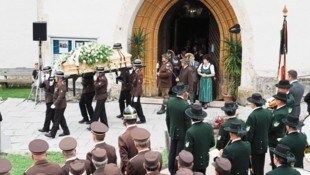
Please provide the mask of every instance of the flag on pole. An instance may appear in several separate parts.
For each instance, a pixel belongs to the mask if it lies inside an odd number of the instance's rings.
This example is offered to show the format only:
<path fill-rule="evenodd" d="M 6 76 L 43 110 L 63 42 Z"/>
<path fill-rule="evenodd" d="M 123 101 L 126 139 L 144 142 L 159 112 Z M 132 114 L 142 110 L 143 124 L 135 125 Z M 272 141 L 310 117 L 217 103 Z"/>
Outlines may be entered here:
<path fill-rule="evenodd" d="M 281 31 L 280 49 L 279 55 L 278 72 L 278 80 L 282 80 L 286 79 L 286 56 L 288 49 L 287 45 L 288 41 L 287 32 L 287 23 L 286 19 L 288 10 L 287 9 L 285 5 L 283 11 L 284 17 L 284 19 Z"/>

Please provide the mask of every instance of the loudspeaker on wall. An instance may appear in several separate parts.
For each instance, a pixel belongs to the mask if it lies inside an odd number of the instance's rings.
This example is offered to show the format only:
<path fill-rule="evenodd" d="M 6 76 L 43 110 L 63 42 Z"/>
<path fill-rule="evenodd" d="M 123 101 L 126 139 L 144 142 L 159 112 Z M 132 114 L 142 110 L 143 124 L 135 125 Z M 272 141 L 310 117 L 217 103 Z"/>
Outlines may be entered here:
<path fill-rule="evenodd" d="M 47 39 L 47 23 L 45 22 L 34 22 L 33 25 L 33 40 L 36 41 L 46 41 Z"/>

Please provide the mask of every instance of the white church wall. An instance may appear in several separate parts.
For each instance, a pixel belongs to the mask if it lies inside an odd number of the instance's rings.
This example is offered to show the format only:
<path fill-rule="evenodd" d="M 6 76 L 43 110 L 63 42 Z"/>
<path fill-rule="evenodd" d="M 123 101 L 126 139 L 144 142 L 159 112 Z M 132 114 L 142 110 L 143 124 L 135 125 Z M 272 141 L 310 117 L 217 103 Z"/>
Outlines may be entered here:
<path fill-rule="evenodd" d="M 37 21 L 37 7 L 36 0 L 26 0 L 28 1 L 20 0 L 0 0 L 0 25 L 1 23 L 0 32 L 0 68 L 17 67 L 34 67 L 34 62 L 36 62 L 38 57 L 38 43 L 32 40 L 32 22 Z"/>

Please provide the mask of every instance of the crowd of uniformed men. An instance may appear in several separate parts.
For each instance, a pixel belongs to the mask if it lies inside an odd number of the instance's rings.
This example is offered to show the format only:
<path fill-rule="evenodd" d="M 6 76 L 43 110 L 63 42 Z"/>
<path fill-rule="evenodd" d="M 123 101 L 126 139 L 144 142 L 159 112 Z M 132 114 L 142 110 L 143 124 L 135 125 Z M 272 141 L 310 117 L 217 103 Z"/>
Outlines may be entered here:
<path fill-rule="evenodd" d="M 164 97 L 163 106 L 160 113 L 166 112 L 166 123 L 170 140 L 170 146 L 168 154 L 168 168 L 170 173 L 183 175 L 198 174 L 204 174 L 209 164 L 209 149 L 215 146 L 218 151 L 218 155 L 212 163 L 218 175 L 246 175 L 250 173 L 257 175 L 264 175 L 265 156 L 269 147 L 272 170 L 267 175 L 288 174 L 293 175 L 301 174 L 293 168 L 296 167 L 303 168 L 304 149 L 308 146 L 307 136 L 299 131 L 302 124 L 299 119 L 300 111 L 300 105 L 304 92 L 304 88 L 297 80 L 297 72 L 293 70 L 288 71 L 288 80 L 281 80 L 276 84 L 277 92 L 273 97 L 275 105 L 270 104 L 268 109 L 263 108 L 266 102 L 259 93 L 255 93 L 247 99 L 253 110 L 245 122 L 238 118 L 236 112 L 238 107 L 235 102 L 226 102 L 222 109 L 225 114 L 225 121 L 220 125 L 219 134 L 215 142 L 213 129 L 209 123 L 203 122 L 207 114 L 200 104 L 190 104 L 187 99 L 191 98 L 191 90 L 188 79 L 191 73 L 187 71 L 185 76 L 171 89 L 177 96 L 167 98 L 168 93 L 171 86 L 171 65 L 164 59 L 158 75 L 159 82 L 167 82 L 168 86 L 161 86 L 160 89 Z M 80 159 L 76 157 L 77 141 L 71 137 L 66 137 L 60 141 L 59 146 L 66 160 L 65 166 L 61 167 L 57 164 L 47 162 L 47 151 L 49 147 L 46 141 L 39 139 L 35 139 L 28 144 L 35 165 L 24 171 L 25 175 L 34 175 L 45 174 L 49 175 L 66 174 L 78 175 L 83 174 L 103 174 L 112 175 L 125 174 L 129 175 L 160 174 L 162 166 L 162 158 L 161 153 L 151 150 L 150 137 L 150 132 L 135 125 L 146 122 L 140 102 L 142 91 L 143 76 L 141 72 L 142 65 L 141 60 L 134 60 L 133 65 L 133 72 L 131 73 L 127 70 L 123 71 L 117 80 L 123 82 L 119 100 L 119 105 L 121 113 L 117 118 L 122 118 L 126 128 L 125 132 L 118 137 L 118 145 L 121 162 L 118 168 L 115 147 L 106 143 L 104 139 L 109 127 L 105 109 L 105 103 L 108 96 L 107 91 L 107 81 L 103 67 L 97 67 L 95 77 L 93 73 L 82 75 L 83 90 L 79 105 L 83 119 L 79 123 L 89 123 L 95 145 L 93 150 L 87 153 L 86 159 Z M 58 136 L 65 136 L 70 134 L 64 115 L 66 104 L 65 94 L 66 90 L 63 71 L 56 71 L 54 80 L 50 75 L 52 69 L 48 66 L 43 68 L 46 77 L 39 86 L 45 90 L 46 116 L 43 128 L 38 131 L 47 132 L 46 137 L 55 138 L 59 124 L 64 132 Z M 0 174 L 9 173 L 12 164 L 5 159 L 0 159 Z M 94 96 L 97 103 L 94 111 L 91 105 Z M 308 93 L 304 99 L 309 105 L 310 97 Z M 53 124 L 50 130 L 51 120 Z"/>

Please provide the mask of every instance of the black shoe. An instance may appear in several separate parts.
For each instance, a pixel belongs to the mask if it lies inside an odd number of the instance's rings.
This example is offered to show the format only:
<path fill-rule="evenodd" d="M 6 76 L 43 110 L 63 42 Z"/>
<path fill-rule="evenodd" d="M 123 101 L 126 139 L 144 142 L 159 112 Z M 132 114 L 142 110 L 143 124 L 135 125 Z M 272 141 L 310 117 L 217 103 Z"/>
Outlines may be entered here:
<path fill-rule="evenodd" d="M 54 138 L 56 137 L 51 134 L 51 133 L 47 133 L 46 135 L 45 133 L 45 136 L 50 138 Z"/>
<path fill-rule="evenodd" d="M 87 121 L 86 124 L 91 124 L 91 121 Z"/>
<path fill-rule="evenodd" d="M 123 119 L 123 115 L 119 114 L 121 115 L 116 116 L 116 117 L 121 119 L 122 117 Z"/>
<path fill-rule="evenodd" d="M 70 135 L 70 133 L 62 133 L 58 135 L 60 136 L 58 137 L 64 137 L 62 136 Z"/>
<path fill-rule="evenodd" d="M 42 129 L 38 129 L 39 132 L 49 132 L 49 130 Z"/>
<path fill-rule="evenodd" d="M 78 122 L 81 124 L 82 124 L 89 121 L 86 121 L 88 120 L 83 119 Z"/>
<path fill-rule="evenodd" d="M 141 124 L 146 123 L 146 121 L 137 121 L 136 124 Z"/>

